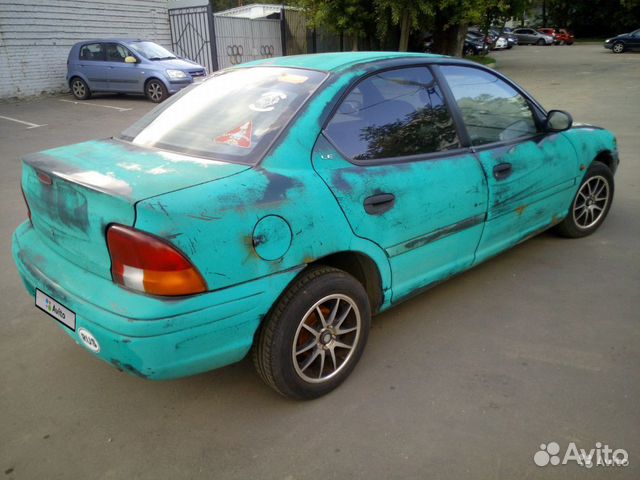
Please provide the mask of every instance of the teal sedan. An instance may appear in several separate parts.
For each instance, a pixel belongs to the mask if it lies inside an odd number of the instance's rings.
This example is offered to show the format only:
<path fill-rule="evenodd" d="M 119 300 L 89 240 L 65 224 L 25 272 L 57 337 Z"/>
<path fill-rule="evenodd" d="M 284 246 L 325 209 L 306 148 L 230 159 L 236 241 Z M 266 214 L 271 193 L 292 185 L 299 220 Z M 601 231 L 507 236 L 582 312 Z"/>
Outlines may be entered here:
<path fill-rule="evenodd" d="M 24 158 L 21 184 L 30 217 L 13 234 L 13 254 L 19 273 L 36 306 L 52 317 L 71 338 L 94 355 L 121 370 L 148 379 L 170 379 L 199 373 L 237 362 L 251 352 L 258 373 L 267 384 L 285 396 L 302 399 L 318 397 L 336 388 L 353 371 L 365 348 L 372 316 L 551 227 L 564 237 L 584 237 L 600 227 L 611 207 L 618 156 L 615 136 L 600 127 L 574 124 L 568 112 L 545 109 L 511 80 L 478 64 L 443 56 L 386 52 L 349 52 L 285 57 L 252 62 L 219 72 L 198 85 L 187 88 L 146 115 L 119 136 L 43 151 Z"/>

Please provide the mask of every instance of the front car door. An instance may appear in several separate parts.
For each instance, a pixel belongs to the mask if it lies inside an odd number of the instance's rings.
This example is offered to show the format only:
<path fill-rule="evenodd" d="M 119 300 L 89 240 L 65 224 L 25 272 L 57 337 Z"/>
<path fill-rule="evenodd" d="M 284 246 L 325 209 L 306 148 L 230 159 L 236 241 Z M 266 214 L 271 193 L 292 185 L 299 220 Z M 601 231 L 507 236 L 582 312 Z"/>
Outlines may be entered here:
<path fill-rule="evenodd" d="M 108 68 L 108 72 L 109 90 L 120 92 L 143 92 L 142 79 L 138 63 L 126 63 L 124 59 L 128 56 L 134 56 L 124 45 L 117 43 L 105 43 L 106 61 Z"/>
<path fill-rule="evenodd" d="M 567 212 L 573 193 L 578 160 L 575 150 L 563 133 L 544 133 L 543 128 L 544 111 L 512 84 L 492 72 L 470 66 L 444 65 L 439 68 L 452 93 L 466 128 L 470 143 L 486 174 L 489 190 L 489 200 L 486 224 L 476 256 L 477 262 L 485 259 L 561 220 Z"/>
<path fill-rule="evenodd" d="M 381 71 L 367 77 L 356 84 L 340 104 L 320 136 L 313 153 L 313 166 L 334 194 L 356 235 L 374 241 L 387 252 L 392 272 L 394 302 L 420 288 L 442 280 L 470 266 L 481 235 L 487 204 L 487 187 L 482 167 L 469 149 L 461 146 L 458 134 L 441 90 L 426 65 Z"/>

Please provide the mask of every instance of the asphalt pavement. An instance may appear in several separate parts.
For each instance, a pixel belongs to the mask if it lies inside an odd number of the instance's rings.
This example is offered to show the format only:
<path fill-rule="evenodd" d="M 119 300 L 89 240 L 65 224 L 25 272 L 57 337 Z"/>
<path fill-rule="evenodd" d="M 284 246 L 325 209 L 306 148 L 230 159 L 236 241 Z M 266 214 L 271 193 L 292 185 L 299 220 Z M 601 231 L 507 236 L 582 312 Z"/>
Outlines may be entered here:
<path fill-rule="evenodd" d="M 153 382 L 128 376 L 95 359 L 69 339 L 48 316 L 37 310 L 21 284 L 10 255 L 11 233 L 27 215 L 19 188 L 20 156 L 38 150 L 115 134 L 154 106 L 140 97 L 102 96 L 80 104 L 67 95 L 0 103 L 0 191 L 3 213 L 0 219 L 0 476 L 9 479 L 315 479 L 319 478 L 412 479 L 640 478 L 640 212 L 640 54 L 614 55 L 597 45 L 543 47 L 523 46 L 494 54 L 500 71 L 512 77 L 548 108 L 567 109 L 577 121 L 600 125 L 617 133 L 621 159 L 613 207 L 605 224 L 596 234 L 581 240 L 566 240 L 547 232 L 375 318 L 367 349 L 352 376 L 334 393 L 312 402 L 289 402 L 261 383 L 248 360 L 226 368 L 177 381 Z M 561 456 L 572 443 L 579 449 L 624 449 L 629 455 L 628 467 L 582 467 L 577 464 L 537 466 L 533 460 L 554 452 L 556 442 Z"/>

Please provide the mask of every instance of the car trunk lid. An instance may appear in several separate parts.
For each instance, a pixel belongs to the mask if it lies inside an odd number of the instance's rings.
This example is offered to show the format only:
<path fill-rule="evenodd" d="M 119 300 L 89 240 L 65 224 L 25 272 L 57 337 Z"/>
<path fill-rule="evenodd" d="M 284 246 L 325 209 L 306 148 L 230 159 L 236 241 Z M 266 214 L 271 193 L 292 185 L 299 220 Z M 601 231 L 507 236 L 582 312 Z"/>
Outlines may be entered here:
<path fill-rule="evenodd" d="M 23 161 L 22 187 L 31 212 L 32 223 L 42 241 L 57 253 L 76 265 L 106 278 L 110 278 L 110 260 L 105 238 L 106 229 L 109 224 L 116 223 L 131 226 L 135 224 L 135 204 L 144 199 L 233 175 L 249 168 L 248 166 L 203 159 L 159 150 L 139 147 L 120 141 L 110 139 L 82 143 L 45 151 L 27 156 Z"/>

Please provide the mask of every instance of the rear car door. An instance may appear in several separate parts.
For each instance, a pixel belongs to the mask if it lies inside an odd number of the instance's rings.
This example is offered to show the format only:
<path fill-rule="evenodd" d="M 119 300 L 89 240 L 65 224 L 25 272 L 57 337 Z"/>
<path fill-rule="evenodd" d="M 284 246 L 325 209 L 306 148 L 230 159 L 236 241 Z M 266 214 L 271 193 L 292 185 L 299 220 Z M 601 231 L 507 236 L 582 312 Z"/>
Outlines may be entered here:
<path fill-rule="evenodd" d="M 572 198 L 572 188 L 575 184 L 578 158 L 572 145 L 563 133 L 544 133 L 541 120 L 543 111 L 514 86 L 492 72 L 470 66 L 448 65 L 439 67 L 454 98 L 466 128 L 470 143 L 486 174 L 489 190 L 489 200 L 486 224 L 476 256 L 477 261 L 487 258 L 560 220 L 566 212 Z"/>
<path fill-rule="evenodd" d="M 487 186 L 482 168 L 469 149 L 461 146 L 456 128 L 440 88 L 428 67 L 419 66 L 381 71 L 367 77 L 354 86 L 338 107 L 319 138 L 313 153 L 313 166 L 334 194 L 356 235 L 373 241 L 385 250 L 389 258 L 393 279 L 393 302 L 419 288 L 430 285 L 470 266 L 481 235 L 487 205 Z"/>
<path fill-rule="evenodd" d="M 110 91 L 125 92 L 143 92 L 142 79 L 143 75 L 140 74 L 140 69 L 138 63 L 126 63 L 124 59 L 128 56 L 134 56 L 125 46 L 118 43 L 105 43 L 106 58 L 106 62 L 108 69 L 108 87 Z"/>
<path fill-rule="evenodd" d="M 108 89 L 108 69 L 106 62 L 104 47 L 102 43 L 97 42 L 83 45 L 80 49 L 79 56 L 79 66 L 80 70 L 88 81 L 89 88 L 94 91 L 104 91 Z"/>

